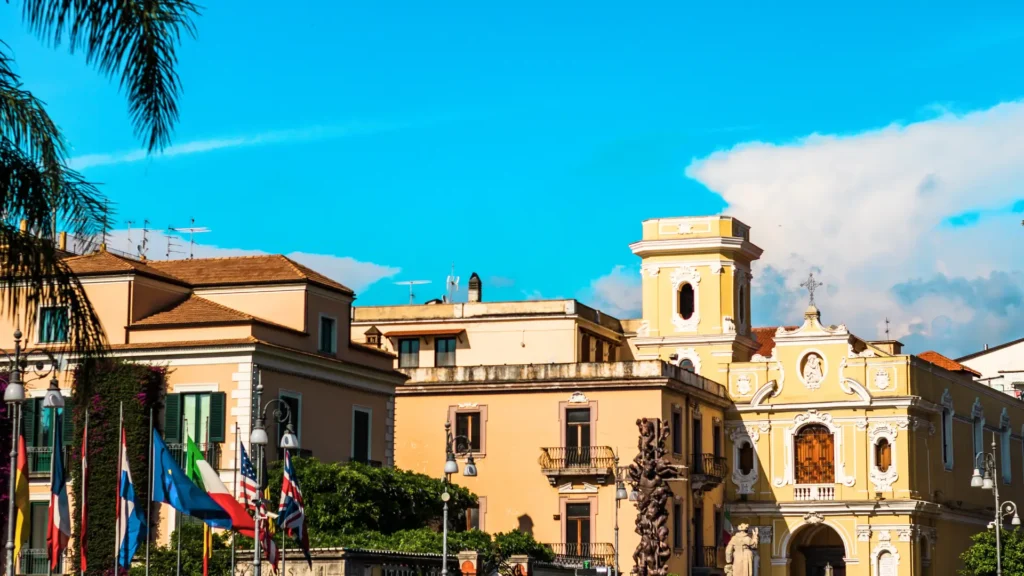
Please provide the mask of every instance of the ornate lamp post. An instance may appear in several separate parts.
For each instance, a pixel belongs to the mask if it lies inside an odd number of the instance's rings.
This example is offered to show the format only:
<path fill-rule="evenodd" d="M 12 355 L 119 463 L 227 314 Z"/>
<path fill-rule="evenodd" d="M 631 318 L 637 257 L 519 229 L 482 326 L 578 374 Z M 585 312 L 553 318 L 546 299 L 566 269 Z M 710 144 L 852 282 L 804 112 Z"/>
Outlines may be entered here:
<path fill-rule="evenodd" d="M 461 435 L 453 436 L 450 422 L 445 422 L 446 442 L 446 461 L 444 466 L 445 490 L 442 494 L 443 508 L 443 533 L 442 576 L 447 576 L 448 547 L 447 543 L 448 525 L 448 503 L 450 496 L 447 490 L 452 475 L 459 472 L 459 467 L 456 457 L 467 456 L 467 461 L 463 471 L 463 477 L 477 477 L 477 470 L 468 438 Z"/>
<path fill-rule="evenodd" d="M 1002 576 L 1001 553 L 1001 533 L 1002 525 L 1006 518 L 1012 516 L 1011 524 L 1016 527 L 1021 525 L 1021 521 L 1017 511 L 1017 505 L 1011 501 L 1001 503 L 999 498 L 998 485 L 998 479 L 996 467 L 996 438 L 994 433 L 990 453 L 980 452 L 975 455 L 975 466 L 971 481 L 971 487 L 992 490 L 995 501 L 995 517 L 994 524 L 996 539 L 997 576 Z"/>
<path fill-rule="evenodd" d="M 44 407 L 61 408 L 64 404 L 56 377 L 58 362 L 51 352 L 40 348 L 24 350 L 21 343 L 23 335 L 20 329 L 15 329 L 13 336 L 15 341 L 13 353 L 0 348 L 0 356 L 5 357 L 9 368 L 8 385 L 4 393 L 4 399 L 12 413 L 12 446 L 10 454 L 9 502 L 8 509 L 8 536 L 6 544 L 6 576 L 15 576 L 14 560 L 15 498 L 16 468 L 21 411 L 21 405 L 25 399 L 25 383 L 32 381 L 41 380 L 51 376 L 50 386 L 44 399 Z M 50 362 L 39 362 L 29 365 L 28 356 L 43 356 Z"/>
<path fill-rule="evenodd" d="M 619 557 L 619 511 L 620 505 L 623 500 L 627 500 L 630 496 L 627 492 L 624 481 L 624 468 L 620 468 L 619 463 L 619 458 L 616 452 L 614 460 L 616 480 L 615 503 L 614 547 L 615 551 L 615 562 L 614 564 L 615 576 L 619 576 L 620 572 Z"/>
<path fill-rule="evenodd" d="M 261 550 L 261 518 L 259 512 L 261 510 L 263 478 L 263 458 L 265 458 L 265 448 L 269 441 L 265 426 L 268 411 L 271 406 L 277 404 L 271 415 L 275 422 L 286 424 L 285 432 L 280 441 L 280 447 L 284 450 L 296 450 L 300 448 L 299 440 L 295 434 L 291 422 L 290 407 L 279 399 L 272 399 L 265 404 L 259 412 L 250 436 L 250 446 L 256 460 L 257 472 L 257 495 L 254 502 L 257 512 L 255 516 L 255 529 L 253 571 L 254 576 L 261 576 L 262 563 Z M 261 400 L 262 384 L 259 380 L 256 387 L 256 406 Z"/>

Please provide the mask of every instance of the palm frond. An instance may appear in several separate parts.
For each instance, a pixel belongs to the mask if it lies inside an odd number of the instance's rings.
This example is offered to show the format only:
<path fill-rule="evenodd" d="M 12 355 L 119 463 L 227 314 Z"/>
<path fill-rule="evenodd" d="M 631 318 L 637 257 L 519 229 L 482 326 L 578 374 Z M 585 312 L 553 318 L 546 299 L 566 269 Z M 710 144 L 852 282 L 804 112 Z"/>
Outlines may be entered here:
<path fill-rule="evenodd" d="M 192 19 L 199 14 L 199 6 L 188 0 L 24 0 L 23 16 L 32 31 L 59 46 L 66 39 L 72 51 L 84 49 L 88 61 L 109 76 L 120 76 L 120 87 L 127 91 L 129 109 L 137 136 L 146 140 L 149 151 L 162 149 L 169 144 L 173 127 L 178 118 L 177 100 L 180 94 L 180 80 L 175 68 L 177 61 L 176 47 L 183 33 L 194 36 L 195 30 Z"/>
<path fill-rule="evenodd" d="M 41 163 L 46 170 L 52 174 L 59 169 L 65 155 L 65 143 L 59 129 L 46 112 L 44 104 L 30 93 L 22 88 L 21 80 L 11 67 L 12 61 L 5 51 L 0 47 L 0 135 L 6 137 L 31 157 Z"/>

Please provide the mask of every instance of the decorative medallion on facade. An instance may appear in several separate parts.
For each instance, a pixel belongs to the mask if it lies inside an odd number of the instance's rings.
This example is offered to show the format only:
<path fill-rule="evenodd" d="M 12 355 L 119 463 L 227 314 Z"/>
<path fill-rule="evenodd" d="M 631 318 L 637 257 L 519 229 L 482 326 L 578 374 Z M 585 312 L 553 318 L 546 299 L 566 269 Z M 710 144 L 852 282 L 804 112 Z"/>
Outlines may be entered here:
<path fill-rule="evenodd" d="M 805 387 L 811 390 L 819 389 L 827 371 L 827 365 L 822 354 L 816 351 L 808 351 L 802 355 L 798 362 L 798 374 Z"/>
<path fill-rule="evenodd" d="M 701 277 L 696 268 L 689 266 L 681 266 L 674 269 L 671 276 L 671 282 L 673 290 L 673 307 L 672 322 L 677 331 L 695 331 L 700 322 L 700 292 L 698 288 Z M 679 291 L 684 284 L 689 284 L 693 289 L 693 311 L 689 319 L 684 319 L 680 313 L 679 306 Z"/>
<path fill-rule="evenodd" d="M 746 396 L 750 394 L 753 388 L 751 381 L 751 374 L 740 374 L 736 380 L 736 390 L 740 396 Z M 756 375 L 753 376 L 756 380 Z"/>
<path fill-rule="evenodd" d="M 570 403 L 587 403 L 588 399 L 585 394 L 579 391 L 575 391 L 570 397 L 568 401 Z"/>
<path fill-rule="evenodd" d="M 808 524 L 820 524 L 824 522 L 824 518 L 822 514 L 815 512 L 809 512 L 803 515 L 804 521 Z"/>
<path fill-rule="evenodd" d="M 857 525 L 856 532 L 857 540 L 866 542 L 870 540 L 872 530 L 870 526 Z"/>
<path fill-rule="evenodd" d="M 890 385 L 890 380 L 889 369 L 885 368 L 877 368 L 874 372 L 873 385 L 880 390 L 886 390 Z"/>

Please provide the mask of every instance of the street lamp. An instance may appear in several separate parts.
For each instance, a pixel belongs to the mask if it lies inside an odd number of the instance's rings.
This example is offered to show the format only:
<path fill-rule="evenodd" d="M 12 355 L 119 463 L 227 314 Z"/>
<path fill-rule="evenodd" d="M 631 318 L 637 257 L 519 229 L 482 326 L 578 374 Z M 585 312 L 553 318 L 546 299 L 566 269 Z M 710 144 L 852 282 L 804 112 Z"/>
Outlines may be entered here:
<path fill-rule="evenodd" d="M 443 533 L 442 576 L 447 576 L 447 570 L 448 548 L 447 544 L 448 524 L 448 502 L 450 498 L 447 488 L 450 483 L 450 476 L 459 472 L 457 457 L 466 456 L 467 460 L 463 472 L 464 477 L 476 477 L 478 472 L 472 452 L 469 438 L 462 435 L 453 436 L 450 422 L 445 422 L 446 444 L 446 459 L 444 467 L 445 489 L 441 497 L 443 503 Z"/>
<path fill-rule="evenodd" d="M 1011 517 L 1011 525 L 1017 527 L 1021 525 L 1021 521 L 1017 511 L 1017 506 L 1013 501 L 1000 502 L 998 488 L 996 449 L 996 434 L 992 436 L 991 453 L 978 452 L 975 457 L 975 466 L 971 480 L 971 487 L 992 491 L 995 501 L 995 519 L 990 525 L 994 525 L 996 537 L 997 576 L 1002 576 L 1001 551 L 1001 533 L 1002 525 L 1007 517 Z"/>
<path fill-rule="evenodd" d="M 25 384 L 30 381 L 41 380 L 52 375 L 50 386 L 44 399 L 44 406 L 54 408 L 63 407 L 64 403 L 56 377 L 58 362 L 51 352 L 40 348 L 26 350 L 22 348 L 21 340 L 24 335 L 17 327 L 14 332 L 14 354 L 0 348 L 0 356 L 5 357 L 9 368 L 8 385 L 4 392 L 4 401 L 12 412 L 12 433 L 9 488 L 8 523 L 6 550 L 6 575 L 11 576 L 15 575 L 14 542 L 15 522 L 16 515 L 15 506 L 15 498 L 18 440 L 20 430 L 21 406 L 25 399 Z M 37 362 L 30 365 L 28 360 L 29 356 L 44 356 L 49 362 Z"/>
<path fill-rule="evenodd" d="M 615 561 L 614 567 L 615 571 L 615 576 L 619 576 L 620 572 L 619 561 L 619 510 L 621 501 L 631 499 L 625 487 L 624 476 L 624 469 L 619 467 L 619 458 L 616 452 L 614 459 L 616 487 L 615 496 L 615 514 L 614 537 Z"/>
<path fill-rule="evenodd" d="M 257 486 L 257 493 L 254 503 L 256 510 L 254 525 L 255 529 L 253 569 L 254 576 L 261 576 L 262 563 L 260 534 L 261 524 L 262 496 L 261 492 L 264 481 L 263 474 L 263 458 L 265 458 L 265 448 L 269 440 L 265 427 L 269 408 L 273 405 L 277 405 L 271 414 L 274 421 L 280 424 L 285 424 L 285 432 L 281 437 L 279 447 L 284 450 L 298 450 L 300 445 L 291 422 L 291 412 L 290 407 L 279 399 L 272 399 L 266 403 L 258 413 L 253 429 L 250 435 L 250 447 L 256 460 Z M 260 406 L 263 387 L 257 371 L 256 401 L 255 406 Z"/>

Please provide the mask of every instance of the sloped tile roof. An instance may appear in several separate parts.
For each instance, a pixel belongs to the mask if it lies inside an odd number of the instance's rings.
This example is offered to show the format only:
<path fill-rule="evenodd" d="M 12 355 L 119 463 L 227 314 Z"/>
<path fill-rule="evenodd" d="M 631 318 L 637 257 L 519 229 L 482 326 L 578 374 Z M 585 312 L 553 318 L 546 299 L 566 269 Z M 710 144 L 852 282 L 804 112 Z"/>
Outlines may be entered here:
<path fill-rule="evenodd" d="M 72 272 L 78 276 L 117 274 L 135 272 L 179 284 L 186 284 L 183 280 L 151 266 L 152 262 L 145 262 L 113 254 L 106 251 L 98 251 L 90 254 L 70 257 L 64 260 Z"/>
<path fill-rule="evenodd" d="M 960 372 L 969 374 L 978 377 L 982 374 L 970 368 L 935 351 L 927 351 L 916 355 L 921 359 L 952 372 Z"/>
<path fill-rule="evenodd" d="M 148 264 L 195 287 L 300 282 L 309 282 L 326 288 L 343 292 L 350 295 L 355 293 L 351 289 L 282 255 L 259 255 L 251 256 L 177 260 L 154 261 Z"/>
<path fill-rule="evenodd" d="M 766 357 L 770 357 L 775 346 L 775 342 L 774 338 L 779 326 L 773 326 L 771 327 L 753 327 L 751 330 L 760 347 L 754 353 Z M 788 330 L 794 330 L 799 326 L 784 326 Z"/>
<path fill-rule="evenodd" d="M 165 326 L 255 322 L 294 332 L 302 331 L 253 316 L 192 294 L 189 298 L 166 309 L 144 318 L 132 324 L 131 327 L 161 327 Z"/>

